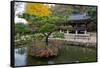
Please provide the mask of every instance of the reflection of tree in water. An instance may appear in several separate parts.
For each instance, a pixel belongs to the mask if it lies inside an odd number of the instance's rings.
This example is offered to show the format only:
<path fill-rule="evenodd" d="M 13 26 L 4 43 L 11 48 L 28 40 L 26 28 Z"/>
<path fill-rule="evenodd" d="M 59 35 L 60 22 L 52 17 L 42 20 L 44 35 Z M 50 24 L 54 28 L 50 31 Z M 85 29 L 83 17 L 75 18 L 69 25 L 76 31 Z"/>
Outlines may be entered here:
<path fill-rule="evenodd" d="M 22 55 L 25 54 L 25 48 L 19 48 L 17 53 Z"/>

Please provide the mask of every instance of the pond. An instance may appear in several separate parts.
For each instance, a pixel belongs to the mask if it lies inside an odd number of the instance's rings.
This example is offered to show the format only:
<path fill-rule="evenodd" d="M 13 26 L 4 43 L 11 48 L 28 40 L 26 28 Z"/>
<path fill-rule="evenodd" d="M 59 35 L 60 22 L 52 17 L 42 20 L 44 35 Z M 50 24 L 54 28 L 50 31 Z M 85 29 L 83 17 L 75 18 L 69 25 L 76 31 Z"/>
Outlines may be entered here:
<path fill-rule="evenodd" d="M 96 48 L 91 48 L 78 46 L 72 45 L 64 45 L 64 44 L 59 47 L 61 47 L 59 51 L 58 56 L 46 58 L 37 58 L 30 55 L 30 47 L 29 49 L 30 46 L 17 47 L 14 49 L 15 55 L 15 66 L 20 66 L 35 65 L 43 65 L 47 64 L 45 65 L 49 64 L 53 64 L 66 63 L 72 63 L 87 62 L 95 62 L 97 57 L 96 54 Z"/>

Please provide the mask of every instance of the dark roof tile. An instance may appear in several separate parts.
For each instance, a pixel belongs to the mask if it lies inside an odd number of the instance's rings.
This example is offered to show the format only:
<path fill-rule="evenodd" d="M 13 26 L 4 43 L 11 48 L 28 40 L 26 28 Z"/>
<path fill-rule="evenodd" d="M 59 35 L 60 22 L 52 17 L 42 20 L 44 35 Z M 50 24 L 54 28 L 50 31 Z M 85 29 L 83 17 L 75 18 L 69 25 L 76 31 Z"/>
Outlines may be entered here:
<path fill-rule="evenodd" d="M 69 21 L 74 20 L 83 20 L 90 19 L 90 16 L 88 16 L 85 14 L 74 14 L 70 15 L 68 19 Z"/>

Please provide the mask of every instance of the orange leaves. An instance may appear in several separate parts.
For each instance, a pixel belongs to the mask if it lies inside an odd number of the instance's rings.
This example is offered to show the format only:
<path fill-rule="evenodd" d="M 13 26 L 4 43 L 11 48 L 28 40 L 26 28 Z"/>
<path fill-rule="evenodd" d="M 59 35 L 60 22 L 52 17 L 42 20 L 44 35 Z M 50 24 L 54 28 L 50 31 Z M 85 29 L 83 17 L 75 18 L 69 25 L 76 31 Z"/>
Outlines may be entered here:
<path fill-rule="evenodd" d="M 49 14 L 49 7 L 46 5 L 38 3 L 28 3 L 26 4 L 25 5 L 25 12 L 29 14 L 35 14 L 41 16 L 48 16 Z"/>

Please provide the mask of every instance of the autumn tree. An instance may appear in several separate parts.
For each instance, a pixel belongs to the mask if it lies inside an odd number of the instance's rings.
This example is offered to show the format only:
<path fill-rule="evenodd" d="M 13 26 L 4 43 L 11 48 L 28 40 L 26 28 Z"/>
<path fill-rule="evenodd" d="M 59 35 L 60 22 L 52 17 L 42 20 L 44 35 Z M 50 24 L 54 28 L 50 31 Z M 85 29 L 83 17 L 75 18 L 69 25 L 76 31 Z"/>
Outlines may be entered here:
<path fill-rule="evenodd" d="M 46 5 L 45 5 L 38 3 L 27 3 L 25 6 L 25 13 L 27 13 L 31 15 L 33 14 L 41 16 L 48 16 L 49 14 L 49 7 Z"/>
<path fill-rule="evenodd" d="M 51 34 L 52 32 L 56 30 L 56 26 L 55 22 L 57 19 L 57 17 L 50 16 L 49 13 L 49 9 L 47 5 L 45 5 L 37 3 L 36 4 L 32 3 L 27 3 L 25 6 L 25 12 L 22 14 L 18 16 L 21 18 L 23 18 L 27 21 L 33 32 L 38 33 L 42 33 L 46 39 L 46 43 L 48 46 L 48 38 Z"/>

